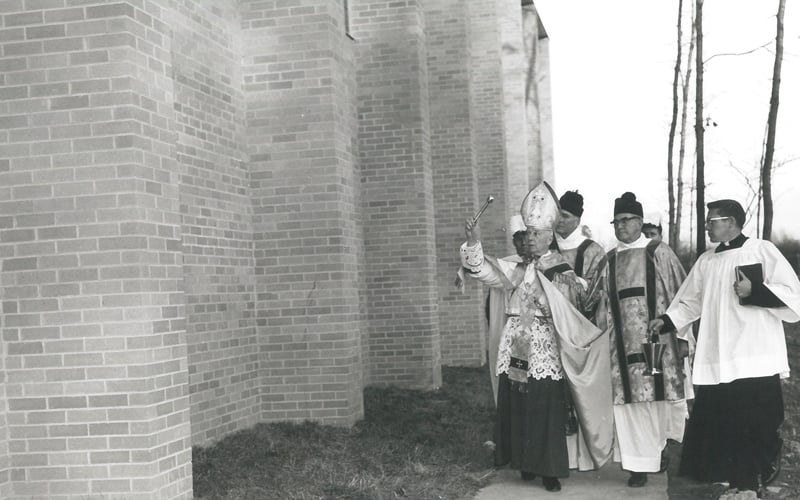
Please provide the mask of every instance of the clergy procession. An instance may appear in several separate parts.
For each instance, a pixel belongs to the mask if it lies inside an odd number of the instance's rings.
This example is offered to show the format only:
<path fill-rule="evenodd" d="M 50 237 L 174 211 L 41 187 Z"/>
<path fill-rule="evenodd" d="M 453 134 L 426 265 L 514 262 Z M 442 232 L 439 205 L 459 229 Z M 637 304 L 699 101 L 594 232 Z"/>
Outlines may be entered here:
<path fill-rule="evenodd" d="M 725 499 L 760 498 L 779 472 L 782 443 L 778 430 L 784 415 L 781 380 L 790 374 L 783 323 L 800 321 L 800 281 L 788 261 L 771 242 L 742 235 L 746 214 L 741 204 L 728 198 L 709 202 L 705 229 L 714 247 L 702 254 L 687 273 L 677 255 L 660 239 L 661 229 L 645 234 L 644 206 L 634 193 L 625 192 L 615 199 L 611 223 L 617 243 L 607 249 L 586 235 L 581 224 L 584 198 L 576 189 L 559 196 L 544 180 L 528 192 L 508 226 L 516 254 L 500 258 L 483 254 L 478 221 L 486 207 L 465 221 L 465 242 L 460 246 L 461 274 L 487 286 L 488 358 L 496 406 L 494 449 L 495 466 L 518 470 L 521 479 L 552 493 L 568 488 L 570 471 L 592 471 L 613 463 L 626 473 L 626 488 L 643 488 L 652 474 L 663 473 L 669 464 L 665 449 L 670 440 L 682 444 L 678 475 L 702 482 L 726 484 Z"/>

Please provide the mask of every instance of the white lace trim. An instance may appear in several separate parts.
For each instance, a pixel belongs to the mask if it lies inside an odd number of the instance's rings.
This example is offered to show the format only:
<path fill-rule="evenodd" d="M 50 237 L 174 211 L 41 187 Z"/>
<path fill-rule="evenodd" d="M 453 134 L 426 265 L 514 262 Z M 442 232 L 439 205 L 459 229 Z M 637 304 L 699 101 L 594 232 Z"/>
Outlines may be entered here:
<path fill-rule="evenodd" d="M 468 246 L 468 242 L 463 243 L 460 249 L 461 262 L 463 267 L 468 269 L 472 272 L 479 272 L 483 263 L 484 257 L 481 242 L 479 241 L 473 246 Z"/>
<path fill-rule="evenodd" d="M 496 372 L 498 376 L 503 373 L 508 373 L 511 357 L 510 353 L 512 344 L 515 342 L 520 335 L 519 321 L 519 317 L 510 317 L 507 322 L 501 336 L 498 348 L 498 356 L 496 366 Z"/>
<path fill-rule="evenodd" d="M 528 341 L 530 348 L 528 359 L 528 368 L 527 375 L 537 380 L 548 378 L 555 380 L 561 380 L 564 375 L 555 337 L 555 333 L 551 322 L 548 318 L 536 317 L 530 327 L 522 328 L 519 317 L 511 317 L 507 323 L 500 341 L 496 370 L 498 375 L 502 373 L 508 373 L 511 359 L 512 345 L 517 341 Z"/>
<path fill-rule="evenodd" d="M 538 380 L 546 378 L 550 378 L 554 380 L 559 380 L 563 378 L 563 370 L 556 342 L 554 330 L 550 321 L 535 321 L 531 330 L 531 347 L 529 359 L 529 364 L 528 375 Z"/>

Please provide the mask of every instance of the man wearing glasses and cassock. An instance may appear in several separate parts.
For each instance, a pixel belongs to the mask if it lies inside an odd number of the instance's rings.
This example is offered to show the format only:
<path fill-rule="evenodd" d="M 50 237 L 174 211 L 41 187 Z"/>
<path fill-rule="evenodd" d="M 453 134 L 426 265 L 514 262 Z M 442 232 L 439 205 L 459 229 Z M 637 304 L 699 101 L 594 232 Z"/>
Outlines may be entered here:
<path fill-rule="evenodd" d="M 647 481 L 647 473 L 663 471 L 662 454 L 668 438 L 681 442 L 688 410 L 686 399 L 691 397 L 684 359 L 689 354 L 691 329 L 687 325 L 678 332 L 665 333 L 654 339 L 648 332 L 648 322 L 664 313 L 685 277 L 685 272 L 677 256 L 665 243 L 646 238 L 642 233 L 643 209 L 633 193 L 627 192 L 615 200 L 613 225 L 618 243 L 608 254 L 605 263 L 593 285 L 592 301 L 599 302 L 595 322 L 609 335 L 616 441 L 614 459 L 621 462 L 623 469 L 630 472 L 629 487 L 643 487 Z M 653 341 L 663 344 L 662 368 L 659 374 L 649 374 L 643 345 Z"/>
<path fill-rule="evenodd" d="M 649 323 L 651 331 L 658 332 L 681 328 L 700 318 L 692 380 L 696 385 L 696 399 L 688 424 L 679 473 L 701 481 L 729 483 L 730 489 L 721 498 L 737 497 L 742 492 L 758 492 L 773 480 L 779 471 L 782 442 L 778 434 L 784 411 L 780 378 L 788 377 L 789 369 L 786 345 L 782 321 L 793 322 L 800 320 L 800 281 L 787 260 L 771 242 L 742 235 L 746 213 L 737 201 L 726 199 L 709 203 L 706 227 L 710 240 L 719 244 L 699 257 L 665 314 Z"/>

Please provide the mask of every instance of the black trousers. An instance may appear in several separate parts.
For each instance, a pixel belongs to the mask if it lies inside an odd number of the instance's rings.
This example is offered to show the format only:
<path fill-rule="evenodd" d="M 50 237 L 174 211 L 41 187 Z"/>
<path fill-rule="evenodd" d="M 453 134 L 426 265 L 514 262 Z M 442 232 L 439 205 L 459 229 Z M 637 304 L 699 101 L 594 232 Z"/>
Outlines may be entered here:
<path fill-rule="evenodd" d="M 695 401 L 685 434 L 679 474 L 706 482 L 729 482 L 732 488 L 758 490 L 761 473 L 779 452 L 781 441 L 777 431 L 784 418 L 782 390 L 778 374 L 767 377 L 739 379 L 729 383 L 695 386 Z"/>

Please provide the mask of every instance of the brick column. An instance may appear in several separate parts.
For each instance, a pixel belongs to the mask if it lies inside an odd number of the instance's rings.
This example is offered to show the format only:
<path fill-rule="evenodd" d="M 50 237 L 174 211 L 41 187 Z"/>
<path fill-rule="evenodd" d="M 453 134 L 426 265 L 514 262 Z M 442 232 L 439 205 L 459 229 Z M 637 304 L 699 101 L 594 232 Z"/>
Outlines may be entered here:
<path fill-rule="evenodd" d="M 252 211 L 249 189 L 250 178 L 244 152 L 245 105 L 242 87 L 240 18 L 237 0 L 217 0 L 212 5 L 207 2 L 179 2 L 170 18 L 173 40 L 173 72 L 175 80 L 176 149 L 182 175 L 180 184 L 184 279 L 187 307 L 187 332 L 190 373 L 192 445 L 207 445 L 231 432 L 254 425 L 261 417 L 259 358 L 255 325 L 255 304 Z"/>
<path fill-rule="evenodd" d="M 6 354 L 5 343 L 0 338 L 0 498 L 10 498 L 13 494 L 11 478 L 9 449 L 9 445 L 8 441 L 9 431 L 7 423 L 7 404 L 6 383 L 7 375 L 5 367 L 5 360 Z M 4 314 L 0 314 L 0 331 L 4 331 Z M 3 228 L 3 221 L 4 217 L 0 216 L 0 228 Z M 0 251 L 4 250 L 4 246 L 0 243 Z M 0 274 L 0 285 L 1 283 L 2 274 Z M 0 193 L 2 193 L 3 188 L 0 188 Z"/>
<path fill-rule="evenodd" d="M 350 0 L 352 32 L 357 42 L 357 69 L 361 189 L 364 211 L 364 232 L 369 329 L 368 342 L 367 381 L 376 384 L 395 384 L 408 387 L 431 388 L 441 383 L 435 248 L 433 181 L 431 175 L 428 82 L 422 1 L 397 2 L 392 0 Z"/>
<path fill-rule="evenodd" d="M 179 176 L 175 160 L 172 82 L 170 76 L 169 28 L 155 3 L 125 2 L 95 2 L 62 9 L 59 2 L 4 2 L 2 49 L 3 92 L 0 140 L 0 243 L 3 317 L 2 334 L 5 356 L 10 488 L 5 488 L 3 499 L 48 498 L 192 498 L 190 430 L 178 188 Z"/>
<path fill-rule="evenodd" d="M 548 42 L 547 34 L 532 2 L 522 7 L 522 20 L 525 54 L 525 73 L 527 137 L 530 184 L 534 185 L 543 180 L 554 183 L 551 104 L 550 97 L 550 80 Z"/>
<path fill-rule="evenodd" d="M 342 0 L 290 0 L 279 2 L 241 1 L 243 21 L 244 86 L 247 109 L 247 137 L 254 211 L 257 323 L 264 385 L 262 398 L 265 420 L 314 420 L 338 424 L 351 424 L 363 416 L 358 254 L 361 238 L 356 202 L 358 185 L 353 153 L 355 126 L 353 102 L 352 45 L 344 30 L 344 6 Z"/>
<path fill-rule="evenodd" d="M 496 0 L 496 7 L 500 38 L 502 75 L 503 115 L 503 125 L 506 160 L 506 220 L 512 215 L 518 214 L 521 203 L 527 193 L 532 186 L 528 156 L 528 127 L 526 115 L 526 71 L 525 52 L 522 27 L 522 8 L 519 0 Z"/>
<path fill-rule="evenodd" d="M 479 200 L 491 194 L 495 196 L 495 201 L 480 220 L 482 244 L 487 254 L 502 257 L 513 252 L 510 235 L 505 231 L 508 221 L 507 214 L 518 209 L 521 201 L 509 200 L 507 194 L 505 140 L 502 62 L 498 14 L 495 0 L 468 3 L 471 42 L 470 61 L 470 90 L 473 97 L 470 116 L 476 165 Z"/>
<path fill-rule="evenodd" d="M 556 180 L 554 157 L 553 134 L 553 119 L 552 104 L 550 58 L 549 48 L 550 40 L 543 26 L 539 23 L 539 31 L 537 39 L 537 65 L 536 69 L 539 107 L 538 105 L 540 129 L 539 136 L 540 142 L 542 177 L 555 185 Z M 570 187 L 564 186 L 561 194 Z"/>
<path fill-rule="evenodd" d="M 431 168 L 433 175 L 436 224 L 436 247 L 437 277 L 442 360 L 444 364 L 465 366 L 482 364 L 485 358 L 485 343 L 481 328 L 485 321 L 481 287 L 474 282 L 468 283 L 463 294 L 453 284 L 460 262 L 458 247 L 464 239 L 464 220 L 473 214 L 480 203 L 471 125 L 470 62 L 469 24 L 467 5 L 459 0 L 427 0 L 424 4 L 426 42 L 428 47 L 428 63 L 431 139 Z"/>

